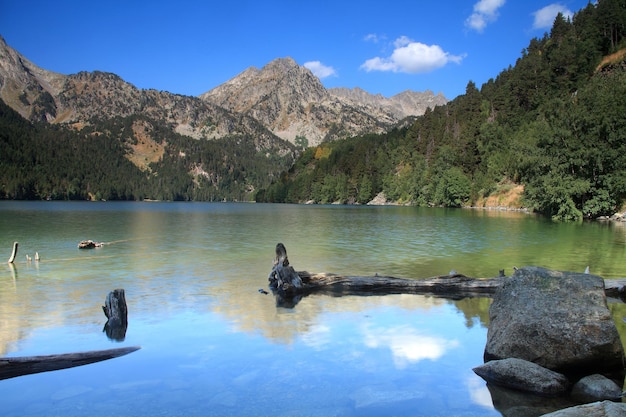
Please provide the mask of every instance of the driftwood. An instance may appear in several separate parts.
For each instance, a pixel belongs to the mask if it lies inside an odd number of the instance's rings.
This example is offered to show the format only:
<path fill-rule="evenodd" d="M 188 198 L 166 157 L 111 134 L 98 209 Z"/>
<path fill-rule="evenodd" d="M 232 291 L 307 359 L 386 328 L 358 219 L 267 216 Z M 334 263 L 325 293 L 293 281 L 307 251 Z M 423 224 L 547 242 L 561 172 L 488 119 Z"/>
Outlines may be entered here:
<path fill-rule="evenodd" d="M 461 298 L 471 296 L 491 296 L 505 279 L 503 270 L 498 278 L 483 279 L 471 278 L 453 272 L 448 275 L 440 276 L 424 279 L 409 279 L 386 276 L 344 276 L 326 273 L 311 274 L 305 271 L 296 272 L 289 263 L 285 246 L 280 242 L 276 247 L 276 256 L 273 263 L 273 268 L 269 275 L 269 287 L 277 298 L 277 305 L 288 307 L 292 307 L 299 302 L 302 297 L 312 293 L 325 293 L 335 295 L 345 295 L 350 294 L 363 295 L 386 294 L 432 294 L 450 298 Z"/>
<path fill-rule="evenodd" d="M 18 250 L 18 242 L 14 242 L 13 246 L 12 253 L 8 261 L 9 264 L 13 264 L 16 258 Z"/>
<path fill-rule="evenodd" d="M 467 277 L 461 274 L 444 275 L 423 279 L 409 279 L 385 276 L 344 276 L 325 273 L 311 274 L 305 271 L 298 272 L 303 282 L 303 291 L 307 293 L 318 292 L 329 293 L 341 295 L 348 294 L 372 295 L 377 294 L 429 294 L 438 295 L 450 298 L 474 296 L 492 296 L 506 277 L 489 278 L 485 279 Z"/>
<path fill-rule="evenodd" d="M 104 246 L 104 243 L 100 242 L 96 242 L 92 240 L 83 240 L 78 243 L 78 248 L 81 249 L 89 249 L 96 248 Z"/>
<path fill-rule="evenodd" d="M 278 243 L 276 250 L 277 254 L 272 271 L 269 276 L 270 288 L 277 298 L 277 305 L 291 307 L 298 303 L 302 297 L 314 293 L 321 293 L 333 295 L 372 295 L 395 294 L 428 294 L 452 299 L 470 297 L 491 297 L 507 278 L 503 270 L 499 271 L 499 276 L 492 278 L 473 278 L 452 272 L 450 274 L 420 279 L 411 279 L 386 276 L 345 276 L 328 273 L 319 273 L 313 274 L 306 271 L 300 271 L 296 273 L 299 279 L 294 281 L 290 274 L 284 272 L 285 268 L 293 269 L 289 263 L 284 245 Z M 605 280 L 605 292 L 608 297 L 626 299 L 626 279 Z M 292 285 L 296 281 L 301 281 L 301 285 Z"/>
<path fill-rule="evenodd" d="M 70 368 L 106 360 L 122 356 L 140 349 L 140 346 L 111 349 L 64 354 L 21 357 L 6 357 L 0 358 L 0 380 L 26 375 Z"/>
<path fill-rule="evenodd" d="M 615 279 L 605 280 L 605 294 L 609 297 L 618 298 L 626 301 L 626 278 L 621 279 Z"/>
<path fill-rule="evenodd" d="M 275 292 L 286 295 L 291 295 L 303 292 L 303 282 L 300 276 L 289 263 L 286 248 L 282 243 L 278 243 L 275 250 L 276 254 L 273 264 L 273 268 L 268 277 L 271 289 Z"/>
<path fill-rule="evenodd" d="M 315 292 L 328 293 L 340 295 L 353 294 L 357 295 L 394 294 L 428 294 L 452 299 L 476 296 L 485 297 L 491 297 L 507 278 L 505 275 L 493 278 L 475 278 L 467 277 L 461 274 L 445 275 L 421 279 L 410 279 L 382 276 L 344 276 L 326 273 L 311 274 L 305 271 L 298 272 L 303 282 L 302 294 L 309 294 Z M 605 295 L 609 297 L 626 301 L 626 278 L 605 280 Z"/>
<path fill-rule="evenodd" d="M 106 332 L 108 338 L 117 341 L 124 341 L 126 332 L 128 325 L 128 313 L 124 289 L 115 289 L 108 294 L 105 300 L 105 304 L 102 308 L 104 313 L 108 320 L 105 324 L 103 331 Z"/>

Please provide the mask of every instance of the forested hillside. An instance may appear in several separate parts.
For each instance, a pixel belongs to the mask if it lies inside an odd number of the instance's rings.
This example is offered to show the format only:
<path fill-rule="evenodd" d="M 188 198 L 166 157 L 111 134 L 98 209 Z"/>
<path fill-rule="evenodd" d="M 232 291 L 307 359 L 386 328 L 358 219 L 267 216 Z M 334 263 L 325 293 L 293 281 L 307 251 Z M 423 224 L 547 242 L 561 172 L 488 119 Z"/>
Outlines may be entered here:
<path fill-rule="evenodd" d="M 261 150 L 252 137 L 232 137 L 216 140 L 198 140 L 176 134 L 166 127 L 143 116 L 120 117 L 92 123 L 77 131 L 67 126 L 28 122 L 0 100 L 0 199 L 101 200 L 133 200 L 156 199 L 160 200 L 243 201 L 252 199 L 256 187 L 268 185 L 271 179 L 293 163 L 293 154 L 280 156 L 278 151 Z M 140 139 L 136 129 L 139 124 L 148 138 L 148 146 L 160 149 L 159 157 L 144 164 L 142 169 L 128 159 L 134 153 L 129 151 Z"/>
<path fill-rule="evenodd" d="M 257 194 L 257 201 L 339 203 L 366 203 L 382 191 L 390 201 L 405 203 L 454 207 L 475 204 L 485 197 L 511 184 L 524 184 L 524 205 L 555 219 L 572 220 L 614 213 L 626 200 L 626 0 L 601 0 L 577 12 L 571 21 L 558 14 L 549 34 L 531 40 L 516 63 L 479 88 L 471 80 L 467 85 L 465 94 L 425 114 L 407 129 L 323 144 L 304 153 L 291 169 L 269 187 Z"/>

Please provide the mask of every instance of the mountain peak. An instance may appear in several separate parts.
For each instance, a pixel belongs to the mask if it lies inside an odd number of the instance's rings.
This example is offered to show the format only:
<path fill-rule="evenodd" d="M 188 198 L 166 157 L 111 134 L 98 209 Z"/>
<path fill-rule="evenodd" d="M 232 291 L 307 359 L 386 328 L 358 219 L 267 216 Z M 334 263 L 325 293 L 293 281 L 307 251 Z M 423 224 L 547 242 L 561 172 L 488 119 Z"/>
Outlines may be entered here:
<path fill-rule="evenodd" d="M 300 67 L 297 63 L 293 58 L 289 57 L 286 57 L 282 58 L 277 58 L 271 61 L 263 67 L 266 68 L 273 68 L 273 67 L 285 69 L 290 69 Z"/>
<path fill-rule="evenodd" d="M 284 139 L 293 141 L 297 135 L 307 135 L 311 137 L 312 133 L 309 123 L 302 121 L 303 117 L 311 103 L 322 103 L 328 101 L 329 95 L 317 77 L 312 74 L 310 70 L 297 64 L 291 57 L 275 59 L 259 69 L 251 67 L 225 83 L 201 95 L 202 100 L 216 104 L 231 111 L 247 114 L 259 120 L 269 127 L 271 131 Z M 319 142 L 324 135 L 319 132 L 313 133 L 312 142 Z"/>
<path fill-rule="evenodd" d="M 260 69 L 251 67 L 225 83 L 201 95 L 202 100 L 213 103 L 234 112 L 246 114 L 260 121 L 279 137 L 294 142 L 296 137 L 305 137 L 310 145 L 315 145 L 324 140 L 329 140 L 366 133 L 381 133 L 406 117 L 423 114 L 427 108 L 446 103 L 445 97 L 435 97 L 431 91 L 421 93 L 408 91 L 389 99 L 379 94 L 373 95 L 357 87 L 353 89 L 341 88 L 326 89 L 318 78 L 314 76 L 310 70 L 297 64 L 291 57 L 274 59 Z"/>

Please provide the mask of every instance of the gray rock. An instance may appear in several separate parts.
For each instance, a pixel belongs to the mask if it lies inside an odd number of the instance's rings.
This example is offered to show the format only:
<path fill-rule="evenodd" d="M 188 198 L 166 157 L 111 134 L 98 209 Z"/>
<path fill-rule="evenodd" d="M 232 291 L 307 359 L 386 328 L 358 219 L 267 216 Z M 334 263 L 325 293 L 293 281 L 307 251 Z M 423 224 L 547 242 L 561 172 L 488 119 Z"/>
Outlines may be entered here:
<path fill-rule="evenodd" d="M 589 274 L 555 271 L 537 267 L 526 267 L 517 270 L 496 292 L 490 311 L 490 322 L 484 356 L 486 361 L 497 359 L 520 358 L 536 363 L 546 368 L 566 374 L 589 374 L 607 371 L 612 372 L 624 370 L 624 351 L 617 330 L 607 306 L 604 290 L 604 281 L 601 277 Z"/>
<path fill-rule="evenodd" d="M 557 396 L 565 394 L 569 390 L 570 384 L 568 379 L 563 375 L 540 366 L 534 363 L 525 360 L 514 358 L 508 358 L 506 359 L 491 361 L 472 369 L 475 373 L 490 383 L 505 387 L 546 396 Z"/>
<path fill-rule="evenodd" d="M 572 395 L 584 402 L 606 400 L 617 400 L 621 398 L 622 394 L 621 388 L 613 381 L 600 374 L 594 374 L 585 377 L 578 381 L 574 386 L 572 390 Z"/>
<path fill-rule="evenodd" d="M 622 417 L 626 416 L 626 404 L 622 403 L 617 403 L 605 400 L 605 401 L 591 403 L 568 408 L 543 415 L 542 417 Z"/>

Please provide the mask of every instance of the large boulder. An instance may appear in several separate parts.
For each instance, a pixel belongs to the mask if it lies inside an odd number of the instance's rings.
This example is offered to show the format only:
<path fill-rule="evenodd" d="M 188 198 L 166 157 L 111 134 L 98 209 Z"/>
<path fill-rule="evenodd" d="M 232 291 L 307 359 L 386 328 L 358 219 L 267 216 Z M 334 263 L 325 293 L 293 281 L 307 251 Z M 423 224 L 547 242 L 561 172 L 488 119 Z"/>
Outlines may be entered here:
<path fill-rule="evenodd" d="M 489 312 L 490 322 L 484 355 L 485 361 L 509 358 L 518 358 L 533 362 L 546 368 L 567 374 L 587 375 L 605 371 L 611 373 L 624 371 L 624 350 L 618 333 L 607 305 L 604 290 L 604 281 L 601 277 L 588 274 L 556 271 L 535 267 L 526 267 L 517 270 L 496 292 Z"/>

